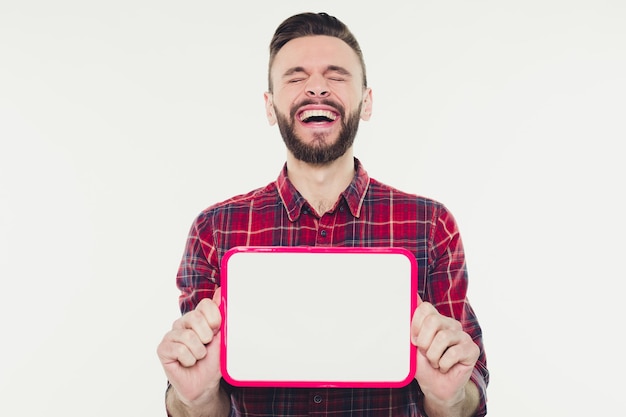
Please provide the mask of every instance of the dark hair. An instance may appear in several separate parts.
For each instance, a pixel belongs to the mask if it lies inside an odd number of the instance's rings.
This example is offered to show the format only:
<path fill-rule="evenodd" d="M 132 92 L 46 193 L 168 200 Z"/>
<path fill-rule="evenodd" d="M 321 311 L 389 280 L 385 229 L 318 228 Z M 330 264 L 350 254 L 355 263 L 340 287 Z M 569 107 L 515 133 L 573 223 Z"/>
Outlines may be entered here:
<path fill-rule="evenodd" d="M 270 53 L 268 73 L 268 81 L 269 91 L 272 92 L 271 68 L 275 58 L 280 49 L 289 41 L 298 38 L 308 36 L 322 35 L 335 37 L 341 39 L 352 48 L 359 58 L 363 74 L 363 87 L 367 86 L 365 65 L 363 55 L 357 40 L 347 26 L 338 19 L 323 12 L 321 13 L 303 13 L 292 16 L 283 21 L 276 30 L 270 44 Z"/>

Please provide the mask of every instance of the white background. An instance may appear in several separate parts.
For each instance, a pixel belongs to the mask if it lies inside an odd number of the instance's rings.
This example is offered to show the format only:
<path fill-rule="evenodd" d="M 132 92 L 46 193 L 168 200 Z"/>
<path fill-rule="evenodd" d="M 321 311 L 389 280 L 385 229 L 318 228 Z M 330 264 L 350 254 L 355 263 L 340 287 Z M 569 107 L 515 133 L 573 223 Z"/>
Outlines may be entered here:
<path fill-rule="evenodd" d="M 275 180 L 285 156 L 277 129 L 266 124 L 262 98 L 266 85 L 267 45 L 276 26 L 289 15 L 303 11 L 328 11 L 348 23 L 362 45 L 374 94 L 374 117 L 361 127 L 355 150 L 373 178 L 444 202 L 457 217 L 465 242 L 471 279 L 470 296 L 483 327 L 491 372 L 489 415 L 497 416 L 615 415 L 623 403 L 622 290 L 624 279 L 624 152 L 626 101 L 626 5 L 620 0 L 439 1 L 395 2 L 236 2 L 127 0 L 101 1 L 0 0 L 0 405 L 2 415 L 162 416 L 165 379 L 154 349 L 179 313 L 174 279 L 190 222 L 207 205 Z"/>

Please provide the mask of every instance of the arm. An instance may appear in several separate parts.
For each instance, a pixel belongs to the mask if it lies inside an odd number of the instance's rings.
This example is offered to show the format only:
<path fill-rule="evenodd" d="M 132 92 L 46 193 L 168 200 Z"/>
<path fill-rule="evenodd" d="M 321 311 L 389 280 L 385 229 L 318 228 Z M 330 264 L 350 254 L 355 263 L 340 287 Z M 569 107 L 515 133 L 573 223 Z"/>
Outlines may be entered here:
<path fill-rule="evenodd" d="M 425 281 L 421 283 L 420 293 L 427 303 L 419 299 L 419 305 L 414 314 L 411 329 L 413 342 L 418 348 L 418 370 L 416 378 L 424 395 L 423 407 L 428 417 L 447 416 L 484 416 L 486 412 L 486 388 L 489 376 L 486 366 L 486 358 L 482 341 L 482 332 L 477 319 L 466 297 L 468 280 L 463 247 L 456 223 L 452 215 L 443 206 L 433 214 L 428 260 L 428 265 Z"/>
<path fill-rule="evenodd" d="M 168 415 L 173 417 L 212 416 L 228 415 L 230 410 L 230 400 L 228 394 L 221 388 L 220 353 L 220 327 L 222 318 L 219 309 L 221 294 L 219 287 L 219 262 L 212 244 L 210 228 L 204 216 L 199 216 L 194 222 L 188 236 L 185 252 L 176 279 L 177 285 L 181 292 L 179 303 L 183 316 L 174 323 L 171 331 L 166 334 L 157 351 L 170 385 L 166 394 L 166 404 Z"/>
<path fill-rule="evenodd" d="M 230 400 L 228 396 L 220 387 L 221 376 L 220 365 L 220 331 L 221 317 L 218 306 L 219 302 L 207 299 L 203 299 L 198 305 L 196 309 L 184 315 L 174 323 L 172 330 L 165 335 L 157 350 L 161 362 L 170 383 L 166 396 L 166 404 L 169 416 L 176 417 L 194 417 L 227 416 L 230 410 Z M 220 293 L 219 288 L 215 293 L 215 298 L 219 301 Z"/>

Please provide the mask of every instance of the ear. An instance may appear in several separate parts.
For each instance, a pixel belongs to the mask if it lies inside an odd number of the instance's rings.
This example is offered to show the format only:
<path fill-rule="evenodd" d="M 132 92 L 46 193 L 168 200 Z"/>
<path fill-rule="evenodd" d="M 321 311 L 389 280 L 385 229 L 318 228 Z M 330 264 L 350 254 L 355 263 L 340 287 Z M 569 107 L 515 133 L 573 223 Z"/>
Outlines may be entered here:
<path fill-rule="evenodd" d="M 373 101 L 372 92 L 371 88 L 366 88 L 363 93 L 363 98 L 360 118 L 367 122 L 371 117 Z"/>
<path fill-rule="evenodd" d="M 272 127 L 276 122 L 276 117 L 274 109 L 272 93 L 268 92 L 265 92 L 264 95 L 265 106 L 266 112 L 266 116 L 269 123 Z"/>

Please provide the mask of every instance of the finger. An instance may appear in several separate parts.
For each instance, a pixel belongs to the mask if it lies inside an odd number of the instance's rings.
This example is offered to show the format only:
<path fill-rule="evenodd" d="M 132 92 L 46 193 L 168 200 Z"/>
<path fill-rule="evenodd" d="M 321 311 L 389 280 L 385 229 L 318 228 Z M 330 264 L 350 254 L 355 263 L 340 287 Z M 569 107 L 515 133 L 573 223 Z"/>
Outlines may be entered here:
<path fill-rule="evenodd" d="M 414 313 L 411 324 L 411 333 L 413 344 L 417 345 L 417 337 L 422 333 L 425 326 L 425 322 L 428 317 L 435 317 L 439 315 L 439 314 L 432 304 L 427 302 L 423 302 L 418 305 Z"/>
<path fill-rule="evenodd" d="M 186 329 L 174 329 L 166 334 L 163 340 L 157 349 L 158 355 L 164 365 L 169 363 L 178 362 L 185 367 L 193 366 L 199 360 L 205 357 L 207 353 L 206 347 L 192 330 Z"/>
<path fill-rule="evenodd" d="M 454 319 L 440 314 L 433 305 L 427 302 L 422 302 L 415 311 L 412 319 L 411 326 L 412 326 L 411 331 L 412 336 L 415 337 L 427 329 L 435 330 L 442 329 L 446 329 L 457 330 L 462 328 L 460 323 Z"/>
<path fill-rule="evenodd" d="M 219 307 L 220 306 L 222 301 L 221 296 L 221 287 L 217 287 L 212 298 L 213 302 Z"/>
<path fill-rule="evenodd" d="M 211 301 L 212 301 L 211 306 L 202 310 L 214 334 L 216 334 L 220 329 L 222 321 L 222 315 L 220 309 L 222 299 L 221 294 L 221 287 L 218 287 L 215 291 Z"/>
<path fill-rule="evenodd" d="M 442 359 L 447 355 L 449 351 L 457 346 L 461 342 L 462 336 L 466 334 L 459 328 L 458 330 L 444 329 L 440 329 L 435 333 L 427 346 L 421 345 L 420 346 L 429 362 L 433 368 L 438 369 L 442 368 Z"/>
<path fill-rule="evenodd" d="M 203 299 L 198 304 L 195 309 L 187 313 L 175 322 L 173 328 L 176 329 L 189 329 L 194 331 L 198 336 L 202 343 L 207 344 L 212 340 L 215 333 L 219 330 L 221 323 L 221 315 L 218 307 L 211 299 Z"/>
<path fill-rule="evenodd" d="M 473 368 L 477 361 L 480 353 L 478 346 L 472 341 L 469 335 L 465 334 L 465 335 L 460 342 L 451 346 L 445 350 L 438 363 L 439 365 L 439 369 L 442 373 L 446 373 L 456 365 L 461 364 Z"/>
<path fill-rule="evenodd" d="M 429 303 L 423 303 L 416 310 L 412 322 L 411 332 L 412 338 L 412 343 L 420 349 L 433 368 L 438 369 L 440 366 L 440 359 L 449 348 L 459 342 L 461 335 L 465 335 L 459 322 L 451 318 L 442 315 Z"/>
<path fill-rule="evenodd" d="M 413 343 L 423 354 L 433 368 L 438 369 L 439 367 L 439 361 L 444 352 L 450 345 L 449 330 L 440 328 L 440 321 L 438 317 L 434 315 L 429 315 L 423 319 L 423 322 L 418 334 L 413 337 Z"/>

